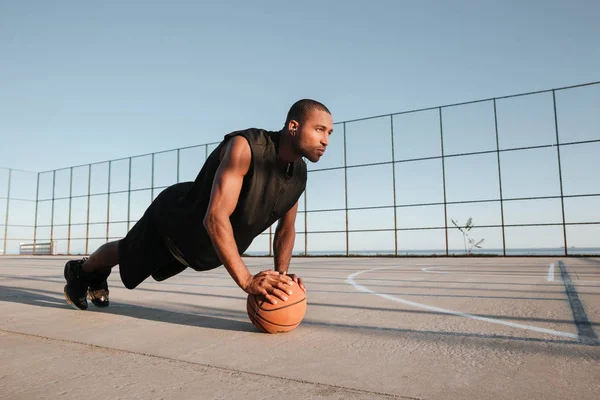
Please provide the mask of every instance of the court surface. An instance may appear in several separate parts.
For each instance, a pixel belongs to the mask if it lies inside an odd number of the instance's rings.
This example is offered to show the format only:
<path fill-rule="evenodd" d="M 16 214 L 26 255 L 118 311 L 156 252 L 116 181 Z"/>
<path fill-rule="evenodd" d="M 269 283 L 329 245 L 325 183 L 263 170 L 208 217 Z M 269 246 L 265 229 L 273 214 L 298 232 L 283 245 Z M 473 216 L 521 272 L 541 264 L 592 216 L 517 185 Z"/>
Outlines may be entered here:
<path fill-rule="evenodd" d="M 245 306 L 246 297 L 223 268 L 207 272 L 187 271 L 162 283 L 148 280 L 134 290 L 124 289 L 116 268 L 109 279 L 112 306 L 101 310 L 90 304 L 88 311 L 76 311 L 66 304 L 63 295 L 65 257 L 0 257 L 0 399 L 299 399 L 600 399 L 600 258 L 294 258 L 290 271 L 302 276 L 307 287 L 308 305 L 305 321 L 291 333 L 272 335 L 259 333 L 249 321 Z M 246 258 L 252 273 L 273 268 L 271 258 Z"/>

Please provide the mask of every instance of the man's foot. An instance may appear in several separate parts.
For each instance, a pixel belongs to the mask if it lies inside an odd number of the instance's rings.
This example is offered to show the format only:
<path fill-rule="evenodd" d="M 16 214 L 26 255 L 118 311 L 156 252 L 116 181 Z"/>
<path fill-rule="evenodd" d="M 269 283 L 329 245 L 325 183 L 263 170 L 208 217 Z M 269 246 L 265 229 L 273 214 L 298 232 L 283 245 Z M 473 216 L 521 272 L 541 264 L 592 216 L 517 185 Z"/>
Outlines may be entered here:
<path fill-rule="evenodd" d="M 64 269 L 64 276 L 66 280 L 66 284 L 64 288 L 64 294 L 68 303 L 74 308 L 82 310 L 86 310 L 88 306 L 86 295 L 89 283 L 85 277 L 82 268 L 83 263 L 88 259 L 84 258 L 80 260 L 72 260 L 67 262 Z"/>
<path fill-rule="evenodd" d="M 88 291 L 87 293 L 90 300 L 93 304 L 99 307 L 107 307 L 109 304 L 109 294 L 108 285 L 106 279 L 99 284 L 95 283 L 89 285 Z"/>

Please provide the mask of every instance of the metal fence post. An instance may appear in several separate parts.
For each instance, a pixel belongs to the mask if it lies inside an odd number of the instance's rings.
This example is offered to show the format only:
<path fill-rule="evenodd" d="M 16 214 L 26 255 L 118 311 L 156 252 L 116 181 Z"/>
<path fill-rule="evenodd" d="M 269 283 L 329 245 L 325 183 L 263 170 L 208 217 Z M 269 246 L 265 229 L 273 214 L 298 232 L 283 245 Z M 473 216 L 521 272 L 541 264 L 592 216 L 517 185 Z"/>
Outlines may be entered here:
<path fill-rule="evenodd" d="M 38 208 L 39 206 L 39 189 L 40 177 L 40 173 L 37 174 L 36 195 L 36 202 L 34 218 L 34 227 L 33 248 L 33 255 L 36 255 L 37 233 Z"/>
<path fill-rule="evenodd" d="M 155 180 L 154 176 L 155 158 L 155 153 L 152 153 L 151 158 L 151 169 L 152 167 L 151 174 L 151 203 L 154 199 L 154 194 Z"/>
<path fill-rule="evenodd" d="M 560 152 L 560 146 L 557 115 L 556 102 L 555 90 L 552 90 L 553 105 L 554 113 L 555 132 L 556 136 L 556 145 L 558 166 L 560 189 L 560 194 L 562 214 L 562 223 L 564 239 L 564 255 L 567 256 L 568 254 L 568 249 L 566 227 L 566 223 L 564 201 L 564 197 L 562 176 L 562 172 Z"/>
<path fill-rule="evenodd" d="M 109 239 L 110 216 L 111 188 L 111 179 L 112 165 L 112 161 L 109 161 L 108 172 L 108 180 L 107 201 L 107 213 L 106 234 L 106 243 L 108 243 Z"/>
<path fill-rule="evenodd" d="M 71 167 L 70 170 L 70 180 L 69 203 L 69 207 L 68 228 L 67 251 L 67 254 L 70 255 L 71 234 L 72 216 L 72 204 L 73 176 L 73 167 Z"/>
<path fill-rule="evenodd" d="M 131 230 L 130 229 L 131 217 L 131 179 L 132 163 L 132 159 L 133 158 L 129 157 L 129 161 L 128 182 L 128 198 L 127 219 L 127 231 Z"/>
<path fill-rule="evenodd" d="M 442 111 L 442 107 L 438 107 L 439 113 L 440 132 L 441 144 L 441 153 L 443 185 L 444 210 L 444 223 L 445 229 L 446 251 L 446 257 L 449 253 L 448 240 L 448 235 L 447 212 L 447 204 L 446 187 L 445 164 L 444 145 L 443 132 Z"/>
<path fill-rule="evenodd" d="M 177 149 L 177 183 L 181 182 L 180 181 L 180 149 Z"/>
<path fill-rule="evenodd" d="M 503 208 L 503 193 L 502 189 L 501 166 L 499 140 L 498 124 L 497 115 L 496 99 L 494 97 L 493 102 L 494 116 L 495 126 L 496 146 L 496 150 L 498 166 L 498 173 L 499 187 L 500 201 L 502 233 L 503 255 L 506 256 L 505 228 L 505 224 Z"/>
<path fill-rule="evenodd" d="M 88 193 L 87 212 L 86 233 L 86 240 L 85 255 L 89 254 L 89 229 L 90 213 L 91 191 L 91 179 L 92 165 L 88 163 Z"/>
<path fill-rule="evenodd" d="M 347 161 L 347 141 L 346 128 L 346 124 L 344 121 L 343 126 L 343 135 L 344 157 L 344 171 L 345 205 L 345 232 L 346 252 L 346 256 L 349 256 L 349 224 L 348 201 L 348 192 Z"/>
<path fill-rule="evenodd" d="M 393 203 L 394 225 L 394 255 L 398 257 L 398 238 L 397 215 L 397 208 L 396 185 L 395 161 L 394 138 L 394 134 L 393 115 L 390 115 L 391 144 L 392 166 L 392 175 L 393 183 L 392 181 L 393 195 Z"/>
<path fill-rule="evenodd" d="M 55 190 L 56 174 L 56 170 L 54 170 L 53 173 L 52 197 L 51 209 L 50 240 L 50 252 L 52 255 L 53 243 L 54 218 L 55 202 Z"/>
<path fill-rule="evenodd" d="M 308 240 L 307 219 L 307 191 L 305 188 L 304 195 L 304 231 L 305 251 L 305 256 L 308 256 Z"/>
<path fill-rule="evenodd" d="M 8 232 L 9 214 L 10 192 L 11 187 L 12 169 L 9 169 L 8 182 L 7 193 L 6 210 L 5 217 L 4 238 L 3 251 L 3 255 L 7 255 L 7 240 Z"/>

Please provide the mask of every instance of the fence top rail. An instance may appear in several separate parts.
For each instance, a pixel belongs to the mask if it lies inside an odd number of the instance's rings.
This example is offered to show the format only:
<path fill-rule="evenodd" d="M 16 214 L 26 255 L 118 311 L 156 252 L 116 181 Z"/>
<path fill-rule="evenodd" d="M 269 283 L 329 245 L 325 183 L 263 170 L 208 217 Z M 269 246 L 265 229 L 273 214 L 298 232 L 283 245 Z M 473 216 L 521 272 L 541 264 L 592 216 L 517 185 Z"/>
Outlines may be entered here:
<path fill-rule="evenodd" d="M 186 146 L 187 147 L 176 148 L 147 153 L 107 160 L 84 164 L 77 165 L 42 171 L 38 172 L 40 174 L 56 172 L 61 171 L 78 168 L 85 167 L 90 167 L 95 165 L 106 164 L 110 162 L 115 162 L 144 157 L 166 153 L 184 150 L 206 146 L 209 146 L 218 144 L 221 142 L 209 142 L 201 144 Z"/>
<path fill-rule="evenodd" d="M 422 108 L 392 113 L 378 115 L 367 117 L 341 121 L 335 124 L 342 124 L 368 120 L 405 114 L 435 110 L 459 106 L 479 103 L 505 99 L 525 96 L 560 91 L 570 89 L 596 85 L 600 84 L 600 81 L 562 87 L 551 89 L 547 89 L 503 96 L 487 98 L 482 99 L 436 106 Z"/>
<path fill-rule="evenodd" d="M 600 85 L 600 81 L 595 81 L 586 83 L 555 88 L 521 93 L 496 97 L 493 97 L 470 101 L 442 105 L 409 110 L 366 117 L 335 122 L 334 125 L 342 125 L 350 123 L 374 119 L 412 113 L 435 110 L 446 108 L 486 102 L 505 99 L 525 96 L 560 91 L 570 89 L 596 85 Z M 201 144 L 165 150 L 108 160 L 91 163 L 48 170 L 38 172 L 39 174 L 55 172 L 76 168 L 115 162 L 158 154 L 189 149 L 194 148 L 219 144 L 221 142 L 209 142 Z M 33 172 L 31 171 L 21 171 L 24 172 Z"/>
<path fill-rule="evenodd" d="M 39 172 L 33 171 L 25 170 L 14 168 L 4 167 L 0 166 L 0 170 L 12 171 L 19 172 L 29 173 L 33 174 L 37 174 Z"/>

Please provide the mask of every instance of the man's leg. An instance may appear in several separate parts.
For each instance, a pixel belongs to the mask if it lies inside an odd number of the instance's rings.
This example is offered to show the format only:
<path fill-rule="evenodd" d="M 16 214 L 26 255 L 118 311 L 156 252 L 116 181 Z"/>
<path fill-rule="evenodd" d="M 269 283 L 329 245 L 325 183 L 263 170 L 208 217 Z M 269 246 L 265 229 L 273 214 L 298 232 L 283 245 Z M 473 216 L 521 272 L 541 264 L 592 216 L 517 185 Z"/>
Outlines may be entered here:
<path fill-rule="evenodd" d="M 84 273 L 90 273 L 101 272 L 108 273 L 114 266 L 118 264 L 118 245 L 119 241 L 114 241 L 105 244 L 100 247 L 93 253 L 90 256 L 84 263 L 82 269 Z"/>
<path fill-rule="evenodd" d="M 111 272 L 112 267 L 118 264 L 119 260 L 118 253 L 118 247 L 119 241 L 113 241 L 103 245 L 94 252 L 89 258 L 85 258 L 78 260 L 71 260 L 66 263 L 64 273 L 67 283 L 64 290 L 66 300 L 73 306 L 83 310 L 87 309 L 87 295 L 96 306 L 105 307 L 109 305 L 109 292 L 107 283 L 107 279 Z"/>
<path fill-rule="evenodd" d="M 88 308 L 86 294 L 94 304 L 100 306 L 108 306 L 108 288 L 106 280 L 110 274 L 113 267 L 118 264 L 121 280 L 126 288 L 133 289 L 159 269 L 166 265 L 170 276 L 174 275 L 174 269 L 170 267 L 175 260 L 167 248 L 159 231 L 159 225 L 157 219 L 157 205 L 168 204 L 176 199 L 178 193 L 185 193 L 193 182 L 187 182 L 174 185 L 160 193 L 146 210 L 141 218 L 136 222 L 123 239 L 105 244 L 100 247 L 87 258 L 67 262 L 65 269 L 65 277 L 67 281 L 65 288 L 65 297 L 73 307 L 84 310 Z M 164 278 L 164 274 L 159 277 Z"/>
<path fill-rule="evenodd" d="M 88 289 L 88 296 L 94 305 L 101 307 L 107 307 L 109 304 L 109 292 L 107 280 L 112 268 L 119 263 L 118 249 L 119 241 L 113 241 L 103 245 L 94 252 L 84 263 L 82 269 L 84 273 L 93 277 L 90 281 Z"/>

